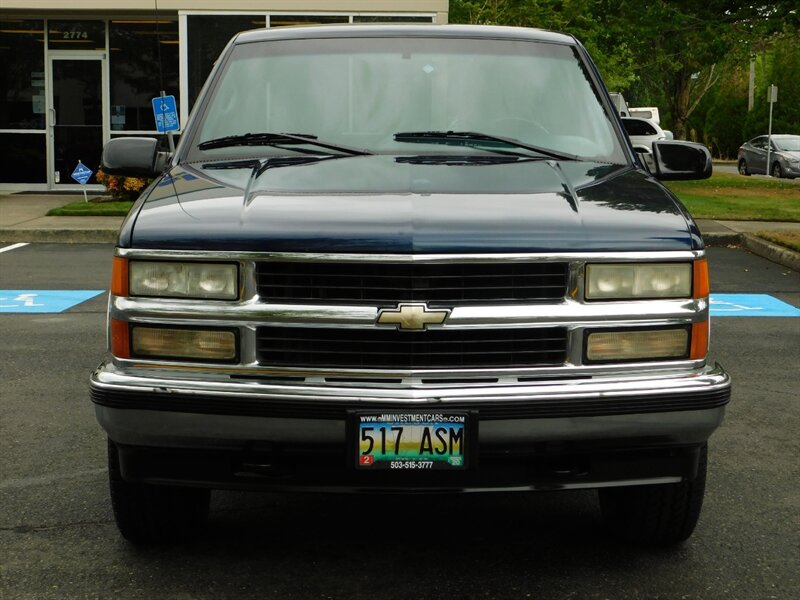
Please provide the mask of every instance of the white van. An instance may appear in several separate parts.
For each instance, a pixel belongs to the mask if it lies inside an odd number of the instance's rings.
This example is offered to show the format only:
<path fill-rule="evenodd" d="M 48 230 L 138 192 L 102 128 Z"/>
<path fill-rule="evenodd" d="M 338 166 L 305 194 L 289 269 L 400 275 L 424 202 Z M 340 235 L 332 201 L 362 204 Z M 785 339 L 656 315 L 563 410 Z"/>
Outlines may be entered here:
<path fill-rule="evenodd" d="M 639 107 L 635 108 L 629 108 L 629 116 L 634 117 L 647 119 L 653 121 L 655 124 L 660 125 L 660 120 L 659 109 L 656 107 Z"/>

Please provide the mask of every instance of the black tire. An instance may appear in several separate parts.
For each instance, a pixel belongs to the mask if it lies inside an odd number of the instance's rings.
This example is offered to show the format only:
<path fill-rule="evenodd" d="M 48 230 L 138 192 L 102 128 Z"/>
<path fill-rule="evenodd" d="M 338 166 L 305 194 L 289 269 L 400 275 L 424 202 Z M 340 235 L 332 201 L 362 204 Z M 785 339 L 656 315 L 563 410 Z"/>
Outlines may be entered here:
<path fill-rule="evenodd" d="M 676 544 L 689 538 L 695 529 L 702 507 L 707 471 L 707 446 L 703 445 L 700 453 L 697 476 L 694 480 L 670 484 L 621 487 L 599 489 L 599 496 L 601 511 L 605 525 L 615 536 L 627 542 L 645 545 L 664 546 Z"/>
<path fill-rule="evenodd" d="M 746 159 L 740 159 L 738 165 L 738 170 L 740 174 L 746 176 L 750 176 L 751 174 L 749 171 L 747 164 L 745 160 Z"/>
<path fill-rule="evenodd" d="M 122 536 L 134 543 L 150 543 L 180 541 L 193 538 L 203 529 L 208 517 L 210 497 L 210 490 L 197 488 L 130 483 L 124 480 L 121 475 L 118 449 L 110 439 L 108 445 L 108 461 L 110 492 L 112 507 L 117 526 Z"/>
<path fill-rule="evenodd" d="M 783 176 L 782 168 L 778 162 L 774 162 L 771 171 L 772 176 L 775 178 L 782 178 Z"/>

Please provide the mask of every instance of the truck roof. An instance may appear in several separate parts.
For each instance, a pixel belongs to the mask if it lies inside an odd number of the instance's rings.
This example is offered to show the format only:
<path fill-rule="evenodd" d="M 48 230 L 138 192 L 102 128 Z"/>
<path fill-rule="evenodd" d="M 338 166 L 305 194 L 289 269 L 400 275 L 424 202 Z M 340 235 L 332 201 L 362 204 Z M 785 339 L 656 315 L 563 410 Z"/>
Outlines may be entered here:
<path fill-rule="evenodd" d="M 382 25 L 342 24 L 340 25 L 319 25 L 286 27 L 251 30 L 238 34 L 234 43 L 239 44 L 273 40 L 323 38 L 388 37 L 479 38 L 534 41 L 576 45 L 577 41 L 572 35 L 533 28 L 469 25 L 434 24 L 426 25 Z"/>

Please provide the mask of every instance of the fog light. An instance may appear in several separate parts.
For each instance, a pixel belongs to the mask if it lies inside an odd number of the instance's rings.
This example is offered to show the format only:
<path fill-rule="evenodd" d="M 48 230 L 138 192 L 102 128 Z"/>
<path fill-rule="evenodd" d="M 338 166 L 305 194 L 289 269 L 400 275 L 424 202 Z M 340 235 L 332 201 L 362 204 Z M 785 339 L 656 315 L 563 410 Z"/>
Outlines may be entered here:
<path fill-rule="evenodd" d="M 595 331 L 588 335 L 586 350 L 586 357 L 588 362 L 601 362 L 687 358 L 689 337 L 688 328 L 677 328 L 654 330 L 643 330 Z"/>
<path fill-rule="evenodd" d="M 150 357 L 154 358 L 187 359 L 207 361 L 234 362 L 237 357 L 236 335 L 234 331 L 217 329 L 209 330 L 203 330 L 184 328 L 167 328 L 144 326 L 133 326 L 131 332 L 131 345 L 133 355 L 142 358 Z"/>

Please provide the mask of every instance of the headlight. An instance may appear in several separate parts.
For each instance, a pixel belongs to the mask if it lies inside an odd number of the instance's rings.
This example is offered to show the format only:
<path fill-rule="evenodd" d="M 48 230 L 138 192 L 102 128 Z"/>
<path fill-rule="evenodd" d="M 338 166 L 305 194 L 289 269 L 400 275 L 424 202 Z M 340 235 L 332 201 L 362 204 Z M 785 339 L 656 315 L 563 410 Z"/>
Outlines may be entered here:
<path fill-rule="evenodd" d="M 588 264 L 586 270 L 585 297 L 590 300 L 643 299 L 652 298 L 687 298 L 691 296 L 693 272 L 691 263 L 640 263 L 636 264 Z"/>
<path fill-rule="evenodd" d="M 149 326 L 139 326 L 133 325 L 131 329 L 131 348 L 133 357 L 155 358 L 190 359 L 207 361 L 234 362 L 237 357 L 236 333 L 232 330 L 214 329 L 205 330 L 186 328 L 173 328 Z"/>
<path fill-rule="evenodd" d="M 234 300 L 238 297 L 237 274 L 237 266 L 233 264 L 203 263 L 186 263 L 151 261 L 139 261 L 131 260 L 129 264 L 129 293 L 133 296 L 151 296 L 166 297 Z"/>
<path fill-rule="evenodd" d="M 597 331 L 588 333 L 586 348 L 586 358 L 588 362 L 601 362 L 668 359 L 688 358 L 689 352 L 689 335 L 688 328 L 677 328 L 654 330 L 639 330 Z"/>

